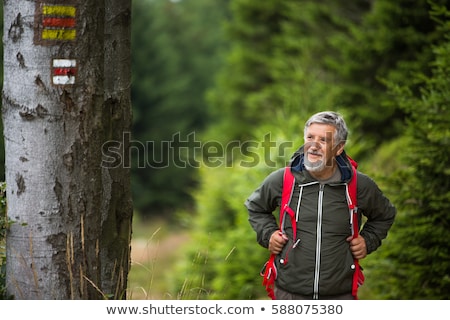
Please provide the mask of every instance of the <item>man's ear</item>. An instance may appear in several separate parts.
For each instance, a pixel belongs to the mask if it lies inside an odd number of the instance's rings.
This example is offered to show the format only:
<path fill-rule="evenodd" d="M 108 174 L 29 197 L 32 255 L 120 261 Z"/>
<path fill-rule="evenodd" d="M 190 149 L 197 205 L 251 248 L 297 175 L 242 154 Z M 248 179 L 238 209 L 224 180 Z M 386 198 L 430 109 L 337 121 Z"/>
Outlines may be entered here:
<path fill-rule="evenodd" d="M 336 152 L 336 156 L 339 156 L 344 150 L 345 144 L 343 143 L 338 144 L 335 148 Z"/>

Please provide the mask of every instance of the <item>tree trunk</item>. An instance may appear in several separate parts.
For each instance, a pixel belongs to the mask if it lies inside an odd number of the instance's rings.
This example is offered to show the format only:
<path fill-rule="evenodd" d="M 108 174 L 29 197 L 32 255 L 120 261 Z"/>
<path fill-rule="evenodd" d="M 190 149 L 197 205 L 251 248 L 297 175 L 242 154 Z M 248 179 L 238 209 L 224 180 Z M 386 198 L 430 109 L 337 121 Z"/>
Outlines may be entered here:
<path fill-rule="evenodd" d="M 64 0 L 10 0 L 4 2 L 4 65 L 3 110 L 8 217 L 14 221 L 7 235 L 6 283 L 8 294 L 14 295 L 15 299 L 125 299 L 129 267 L 132 211 L 129 168 L 120 165 L 110 168 L 102 165 L 103 145 L 110 140 L 122 141 L 122 133 L 130 130 L 131 122 L 130 83 L 130 0 Z M 122 151 L 128 147 L 121 145 Z"/>

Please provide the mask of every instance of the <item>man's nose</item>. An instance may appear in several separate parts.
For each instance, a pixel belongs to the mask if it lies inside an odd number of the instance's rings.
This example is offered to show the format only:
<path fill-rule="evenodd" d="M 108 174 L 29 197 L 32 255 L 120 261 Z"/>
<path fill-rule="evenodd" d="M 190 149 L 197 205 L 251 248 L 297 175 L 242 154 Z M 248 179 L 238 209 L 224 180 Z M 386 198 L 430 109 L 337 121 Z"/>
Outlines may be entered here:
<path fill-rule="evenodd" d="M 320 143 L 316 141 L 311 141 L 307 143 L 307 148 L 310 149 L 316 150 L 320 149 Z"/>

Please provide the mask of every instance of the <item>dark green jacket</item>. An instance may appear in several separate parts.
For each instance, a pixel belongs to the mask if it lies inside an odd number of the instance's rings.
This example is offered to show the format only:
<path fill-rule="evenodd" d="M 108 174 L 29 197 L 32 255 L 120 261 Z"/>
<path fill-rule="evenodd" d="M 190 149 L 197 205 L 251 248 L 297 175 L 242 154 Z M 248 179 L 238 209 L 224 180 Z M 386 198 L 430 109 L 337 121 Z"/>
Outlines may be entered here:
<path fill-rule="evenodd" d="M 276 281 L 277 286 L 291 293 L 314 297 L 338 295 L 351 293 L 354 268 L 352 256 L 347 239 L 351 234 L 350 216 L 346 196 L 346 184 L 350 181 L 352 174 L 351 165 L 344 152 L 337 159 L 341 175 L 341 181 L 325 184 L 321 184 L 310 175 L 303 166 L 303 146 L 294 155 L 290 164 L 291 170 L 295 177 L 296 181 L 291 200 L 290 207 L 298 214 L 297 233 L 298 244 L 294 246 L 291 219 L 285 219 L 284 230 L 290 239 L 276 260 L 278 275 Z M 365 239 L 368 253 L 375 251 L 380 245 L 394 221 L 396 210 L 390 201 L 386 198 L 372 179 L 358 171 L 357 182 L 357 197 L 360 222 L 364 221 L 360 234 Z M 249 222 L 256 233 L 258 243 L 267 248 L 271 234 L 280 229 L 278 222 L 278 212 L 281 200 L 284 167 L 271 173 L 245 202 L 249 215 Z"/>

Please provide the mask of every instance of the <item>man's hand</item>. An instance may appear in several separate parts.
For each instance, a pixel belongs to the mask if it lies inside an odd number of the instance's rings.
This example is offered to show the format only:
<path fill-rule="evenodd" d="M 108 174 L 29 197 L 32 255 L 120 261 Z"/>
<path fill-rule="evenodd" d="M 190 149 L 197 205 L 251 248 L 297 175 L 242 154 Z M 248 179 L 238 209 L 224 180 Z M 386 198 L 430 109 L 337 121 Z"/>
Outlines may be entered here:
<path fill-rule="evenodd" d="M 365 239 L 360 235 L 357 236 L 359 237 L 352 239 L 352 235 L 346 239 L 349 243 L 350 247 L 350 249 L 355 259 L 362 259 L 366 257 L 367 255 L 367 251 Z"/>
<path fill-rule="evenodd" d="M 287 236 L 280 232 L 281 231 L 275 231 L 271 236 L 269 242 L 269 248 L 268 246 L 269 251 L 273 254 L 279 254 L 282 250 L 285 244 L 286 244 L 288 240 Z"/>

